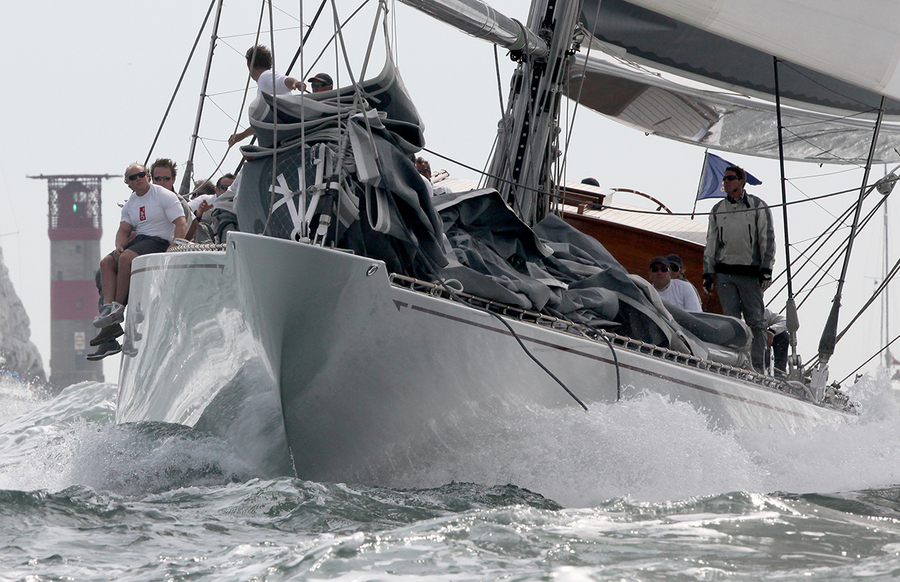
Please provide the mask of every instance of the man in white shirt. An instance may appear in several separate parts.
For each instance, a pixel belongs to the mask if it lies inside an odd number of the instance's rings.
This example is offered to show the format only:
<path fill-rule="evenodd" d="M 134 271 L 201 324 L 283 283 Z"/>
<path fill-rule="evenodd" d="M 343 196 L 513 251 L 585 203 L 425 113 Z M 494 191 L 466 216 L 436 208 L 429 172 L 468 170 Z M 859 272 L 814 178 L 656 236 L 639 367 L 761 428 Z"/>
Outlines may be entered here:
<path fill-rule="evenodd" d="M 415 168 L 422 177 L 431 196 L 436 196 L 452 192 L 448 187 L 440 185 L 435 186 L 431 181 L 432 177 L 430 165 L 430 162 L 421 157 L 417 157 L 415 160 Z"/>
<path fill-rule="evenodd" d="M 151 176 L 142 164 L 132 164 L 125 171 L 125 182 L 133 192 L 131 196 L 122 209 L 120 225 L 116 235 L 116 249 L 100 261 L 101 283 L 104 303 L 93 323 L 95 327 L 102 328 L 98 336 L 91 341 L 91 345 L 108 345 L 108 341 L 123 334 L 120 324 L 124 321 L 124 306 L 127 302 L 130 280 L 132 261 L 138 256 L 167 250 L 175 238 L 184 238 L 187 226 L 180 200 L 172 191 L 151 183 Z M 119 351 L 99 350 L 97 354 L 91 354 L 88 359 L 98 359 Z M 132 231 L 137 234 L 131 239 Z"/>
<path fill-rule="evenodd" d="M 771 352 L 774 359 L 775 375 L 786 375 L 788 356 L 788 349 L 790 345 L 790 335 L 787 329 L 787 322 L 785 316 L 774 312 L 766 308 L 764 312 L 765 321 L 767 329 L 767 347 L 771 347 Z M 770 350 L 766 350 L 765 361 L 766 369 L 768 370 L 770 358 Z"/>
<path fill-rule="evenodd" d="M 672 279 L 668 261 L 666 257 L 656 257 L 650 263 L 650 281 L 664 302 L 675 305 L 687 311 L 694 312 L 703 311 L 696 292 L 692 290 L 690 283 L 676 279 Z"/>
<path fill-rule="evenodd" d="M 271 53 L 264 45 L 257 45 L 247 50 L 246 57 L 247 65 L 252 79 L 257 82 L 258 94 L 263 92 L 276 95 L 289 93 L 295 89 L 301 91 L 305 90 L 305 84 L 300 80 L 277 73 L 272 70 L 272 58 Z M 241 132 L 231 135 L 228 139 L 229 148 L 250 136 L 255 134 L 255 129 L 251 126 Z"/>
<path fill-rule="evenodd" d="M 188 240 L 200 243 L 208 243 L 215 242 L 214 232 L 210 228 L 211 221 L 206 213 L 212 209 L 216 199 L 221 195 L 226 192 L 235 180 L 235 175 L 228 173 L 218 179 L 212 194 L 201 194 L 193 198 L 188 205 L 193 214 L 193 218 L 186 235 Z"/>
<path fill-rule="evenodd" d="M 696 287 L 690 282 L 686 276 L 686 271 L 681 258 L 676 254 L 671 254 L 666 257 L 669 262 L 670 272 L 670 277 L 673 281 L 676 280 L 684 281 L 690 285 L 690 289 L 693 291 L 697 298 L 698 303 L 702 305 L 702 301 Z"/>

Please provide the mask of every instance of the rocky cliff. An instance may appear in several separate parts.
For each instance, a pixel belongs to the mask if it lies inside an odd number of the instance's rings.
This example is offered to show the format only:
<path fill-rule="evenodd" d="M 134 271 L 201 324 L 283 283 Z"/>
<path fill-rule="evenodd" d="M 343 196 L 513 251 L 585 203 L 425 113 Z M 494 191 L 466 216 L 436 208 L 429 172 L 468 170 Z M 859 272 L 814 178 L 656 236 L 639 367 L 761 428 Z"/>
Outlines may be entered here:
<path fill-rule="evenodd" d="M 46 382 L 46 377 L 38 348 L 30 341 L 30 321 L 22 303 L 15 291 L 3 260 L 2 249 L 0 249 L 0 372 L 13 372 L 28 381 Z"/>

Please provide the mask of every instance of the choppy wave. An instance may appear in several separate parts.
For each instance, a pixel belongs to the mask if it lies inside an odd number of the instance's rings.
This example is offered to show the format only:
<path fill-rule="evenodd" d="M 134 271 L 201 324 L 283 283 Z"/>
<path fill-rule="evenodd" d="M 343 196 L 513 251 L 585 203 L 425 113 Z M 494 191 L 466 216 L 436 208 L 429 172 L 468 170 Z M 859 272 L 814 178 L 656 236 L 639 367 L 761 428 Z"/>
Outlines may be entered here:
<path fill-rule="evenodd" d="M 433 489 L 404 490 L 308 482 L 285 478 L 266 481 L 253 480 L 216 487 L 190 487 L 129 499 L 76 486 L 60 492 L 0 492 L 0 517 L 5 528 L 0 538 L 7 552 L 0 559 L 0 580 L 68 576 L 83 580 L 225 579 L 452 580 L 696 580 L 777 578 L 787 580 L 888 578 L 900 565 L 900 522 L 884 515 L 900 508 L 895 499 L 884 506 L 886 492 L 838 496 L 782 496 L 740 492 L 662 502 L 637 502 L 620 497 L 594 507 L 562 509 L 544 498 L 512 486 L 494 487 L 456 483 Z"/>
<path fill-rule="evenodd" d="M 853 391 L 862 411 L 858 419 L 793 435 L 775 430 L 722 431 L 691 407 L 650 394 L 612 406 L 594 406 L 589 413 L 572 410 L 522 410 L 505 417 L 468 423 L 463 417 L 430 429 L 429 437 L 383 460 L 395 469 L 381 486 L 307 482 L 289 478 L 259 480 L 226 443 L 182 426 L 157 423 L 114 425 L 115 385 L 88 383 L 72 386 L 54 399 L 43 399 L 26 386 L 0 386 L 0 502 L 0 581 L 29 579 L 130 580 L 194 579 L 235 580 L 263 579 L 594 580 L 744 579 L 887 578 L 900 570 L 900 422 L 895 396 L 887 381 L 866 381 Z"/>

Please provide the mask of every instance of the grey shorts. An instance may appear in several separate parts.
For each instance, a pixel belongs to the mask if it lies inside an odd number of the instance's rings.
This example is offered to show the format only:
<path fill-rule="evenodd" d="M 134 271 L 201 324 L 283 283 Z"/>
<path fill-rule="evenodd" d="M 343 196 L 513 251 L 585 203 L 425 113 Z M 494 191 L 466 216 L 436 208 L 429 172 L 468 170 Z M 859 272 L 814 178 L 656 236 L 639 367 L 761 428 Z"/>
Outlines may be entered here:
<path fill-rule="evenodd" d="M 144 235 L 138 235 L 124 247 L 124 250 L 130 250 L 134 252 L 138 255 L 165 252 L 171 244 L 170 241 L 160 237 Z M 109 256 L 113 256 L 112 252 Z"/>

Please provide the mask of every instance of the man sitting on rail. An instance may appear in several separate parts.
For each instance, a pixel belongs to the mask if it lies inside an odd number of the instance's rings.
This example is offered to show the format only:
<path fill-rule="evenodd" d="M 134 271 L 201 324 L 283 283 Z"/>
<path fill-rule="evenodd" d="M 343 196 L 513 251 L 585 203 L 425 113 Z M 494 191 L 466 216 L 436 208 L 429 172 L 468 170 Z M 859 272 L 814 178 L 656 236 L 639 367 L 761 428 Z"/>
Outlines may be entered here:
<path fill-rule="evenodd" d="M 180 200 L 172 191 L 151 183 L 149 173 L 143 165 L 135 163 L 129 166 L 125 173 L 125 182 L 133 192 L 131 196 L 122 209 L 120 226 L 116 234 L 116 249 L 100 261 L 101 282 L 104 303 L 93 323 L 101 331 L 90 343 L 101 347 L 96 353 L 87 355 L 88 359 L 96 360 L 121 351 L 117 341 L 114 346 L 108 341 L 123 335 L 124 307 L 127 302 L 131 272 L 131 263 L 137 256 L 150 253 L 163 252 L 171 246 L 174 238 L 184 238 L 187 226 Z M 136 231 L 136 235 L 132 240 L 131 233 Z"/>

